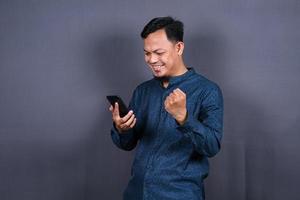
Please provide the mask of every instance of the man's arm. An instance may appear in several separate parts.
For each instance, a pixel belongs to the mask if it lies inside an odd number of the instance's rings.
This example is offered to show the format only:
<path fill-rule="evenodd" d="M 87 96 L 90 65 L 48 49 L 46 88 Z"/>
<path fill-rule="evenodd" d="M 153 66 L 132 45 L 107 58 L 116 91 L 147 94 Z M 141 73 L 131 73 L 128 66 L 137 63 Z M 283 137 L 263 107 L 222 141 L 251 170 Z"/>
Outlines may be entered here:
<path fill-rule="evenodd" d="M 202 102 L 201 110 L 200 111 L 200 115 L 198 119 L 193 116 L 191 112 L 187 111 L 187 114 L 185 122 L 176 128 L 185 134 L 191 139 L 196 151 L 200 154 L 210 157 L 215 155 L 219 152 L 221 140 L 223 132 L 223 97 L 221 91 L 218 86 L 208 91 L 206 96 Z"/>
<path fill-rule="evenodd" d="M 137 143 L 138 139 L 137 133 L 135 129 L 137 119 L 133 111 L 136 107 L 136 103 L 138 99 L 138 96 L 136 91 L 135 91 L 129 105 L 129 109 L 131 109 L 127 115 L 120 119 L 118 105 L 117 103 L 114 108 L 111 105 L 110 110 L 112 113 L 113 122 L 113 126 L 111 130 L 111 136 L 113 141 L 115 145 L 121 149 L 129 151 L 130 150 L 134 149 Z"/>
<path fill-rule="evenodd" d="M 178 125 L 177 129 L 179 130 L 191 139 L 196 151 L 200 154 L 210 157 L 214 156 L 220 149 L 220 144 L 222 136 L 223 128 L 223 99 L 221 91 L 217 85 L 207 91 L 202 103 L 199 116 L 198 118 L 195 118 L 191 112 L 187 110 L 186 105 L 186 94 L 178 88 L 173 91 L 165 100 L 165 108 L 174 118 L 177 121 Z"/>

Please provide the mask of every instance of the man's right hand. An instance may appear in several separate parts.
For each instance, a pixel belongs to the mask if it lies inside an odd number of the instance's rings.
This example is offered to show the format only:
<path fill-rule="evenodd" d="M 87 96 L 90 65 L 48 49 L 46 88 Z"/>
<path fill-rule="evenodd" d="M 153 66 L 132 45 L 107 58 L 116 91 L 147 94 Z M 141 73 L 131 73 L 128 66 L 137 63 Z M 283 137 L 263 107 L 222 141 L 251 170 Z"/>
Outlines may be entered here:
<path fill-rule="evenodd" d="M 115 105 L 113 108 L 112 104 L 109 108 L 109 109 L 112 113 L 112 119 L 115 125 L 115 126 L 119 133 L 121 133 L 130 129 L 134 127 L 136 123 L 136 119 L 137 120 L 134 115 L 132 110 L 131 110 L 122 118 L 120 117 L 119 112 L 119 107 L 118 103 L 115 103 Z"/>

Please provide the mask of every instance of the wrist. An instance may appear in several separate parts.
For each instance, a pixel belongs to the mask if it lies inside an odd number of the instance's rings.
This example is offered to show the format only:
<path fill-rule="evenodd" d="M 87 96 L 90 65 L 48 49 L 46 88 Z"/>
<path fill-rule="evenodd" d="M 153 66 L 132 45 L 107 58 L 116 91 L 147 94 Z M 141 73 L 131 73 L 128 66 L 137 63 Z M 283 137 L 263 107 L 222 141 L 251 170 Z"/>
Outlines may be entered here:
<path fill-rule="evenodd" d="M 115 122 L 114 121 L 113 125 L 117 131 L 118 133 L 122 133 L 122 129 L 119 128 Z"/>
<path fill-rule="evenodd" d="M 176 118 L 175 118 L 178 124 L 182 125 L 186 122 L 187 118 L 187 111 L 185 111 L 184 114 L 176 116 L 178 117 Z"/>

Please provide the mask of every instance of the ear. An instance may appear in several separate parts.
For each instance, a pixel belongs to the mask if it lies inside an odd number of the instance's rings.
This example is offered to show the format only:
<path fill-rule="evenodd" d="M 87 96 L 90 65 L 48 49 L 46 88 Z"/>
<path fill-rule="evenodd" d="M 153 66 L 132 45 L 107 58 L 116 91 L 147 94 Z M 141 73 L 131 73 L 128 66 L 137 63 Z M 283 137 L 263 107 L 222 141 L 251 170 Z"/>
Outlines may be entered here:
<path fill-rule="evenodd" d="M 184 48 L 184 42 L 177 42 L 176 45 L 176 50 L 178 55 L 181 56 L 183 54 Z"/>

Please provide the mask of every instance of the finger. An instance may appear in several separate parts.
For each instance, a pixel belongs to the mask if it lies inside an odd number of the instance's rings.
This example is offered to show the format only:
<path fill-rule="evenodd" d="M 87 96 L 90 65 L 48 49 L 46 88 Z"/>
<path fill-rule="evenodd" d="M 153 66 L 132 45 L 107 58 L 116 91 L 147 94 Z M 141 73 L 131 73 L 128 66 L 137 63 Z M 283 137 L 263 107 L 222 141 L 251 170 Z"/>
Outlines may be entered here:
<path fill-rule="evenodd" d="M 135 116 L 133 113 L 130 118 L 126 121 L 125 125 L 127 126 L 125 127 L 129 127 L 132 123 L 135 118 Z"/>
<path fill-rule="evenodd" d="M 166 101 L 164 105 L 165 110 L 167 110 L 168 112 L 169 105 L 168 101 L 167 103 Z"/>
<path fill-rule="evenodd" d="M 170 100 L 176 98 L 176 96 L 172 91 L 168 96 L 169 101 Z"/>
<path fill-rule="evenodd" d="M 177 101 L 179 98 L 180 100 L 181 94 L 176 91 L 172 93 L 173 95 L 172 94 L 172 99 L 173 101 Z"/>
<path fill-rule="evenodd" d="M 178 101 L 182 100 L 186 98 L 184 91 L 183 93 L 178 87 L 175 91 L 174 89 L 174 96 L 176 97 L 176 101 Z"/>
<path fill-rule="evenodd" d="M 133 128 L 135 126 L 137 119 L 135 117 L 133 121 L 130 125 L 130 128 Z"/>
<path fill-rule="evenodd" d="M 169 100 L 166 101 L 166 106 L 168 107 L 174 103 L 174 99 L 171 97 L 167 99 Z"/>
<path fill-rule="evenodd" d="M 109 108 L 110 111 L 113 112 L 113 107 L 112 104 Z"/>
<path fill-rule="evenodd" d="M 129 120 L 132 115 L 133 115 L 133 111 L 131 109 L 122 119 L 121 117 L 121 122 L 124 123 L 128 121 L 128 118 Z"/>
<path fill-rule="evenodd" d="M 119 113 L 119 106 L 117 102 L 116 102 L 114 107 L 113 110 L 113 118 L 117 119 L 120 118 Z"/>
<path fill-rule="evenodd" d="M 172 96 L 168 96 L 165 101 L 165 104 L 169 104 L 172 98 L 170 97 Z"/>
<path fill-rule="evenodd" d="M 172 91 L 174 92 L 172 92 L 174 96 L 179 97 L 181 96 L 181 92 L 177 90 L 179 89 L 178 88 L 174 90 Z"/>
<path fill-rule="evenodd" d="M 174 95 L 178 94 L 178 92 L 175 88 L 172 92 L 173 96 Z"/>
<path fill-rule="evenodd" d="M 184 95 L 185 96 L 186 95 L 185 92 L 183 92 L 180 88 L 176 88 L 175 90 L 177 94 Z"/>
<path fill-rule="evenodd" d="M 177 101 L 178 97 L 174 94 L 173 94 L 169 96 L 169 103 L 171 104 Z"/>
<path fill-rule="evenodd" d="M 125 122 L 121 123 L 120 126 L 122 129 L 127 129 L 130 125 L 134 119 L 134 117 L 135 119 L 134 114 L 132 114 L 129 119 Z"/>
<path fill-rule="evenodd" d="M 166 97 L 166 100 L 164 102 L 164 106 L 166 107 L 168 103 L 168 99 Z"/>

